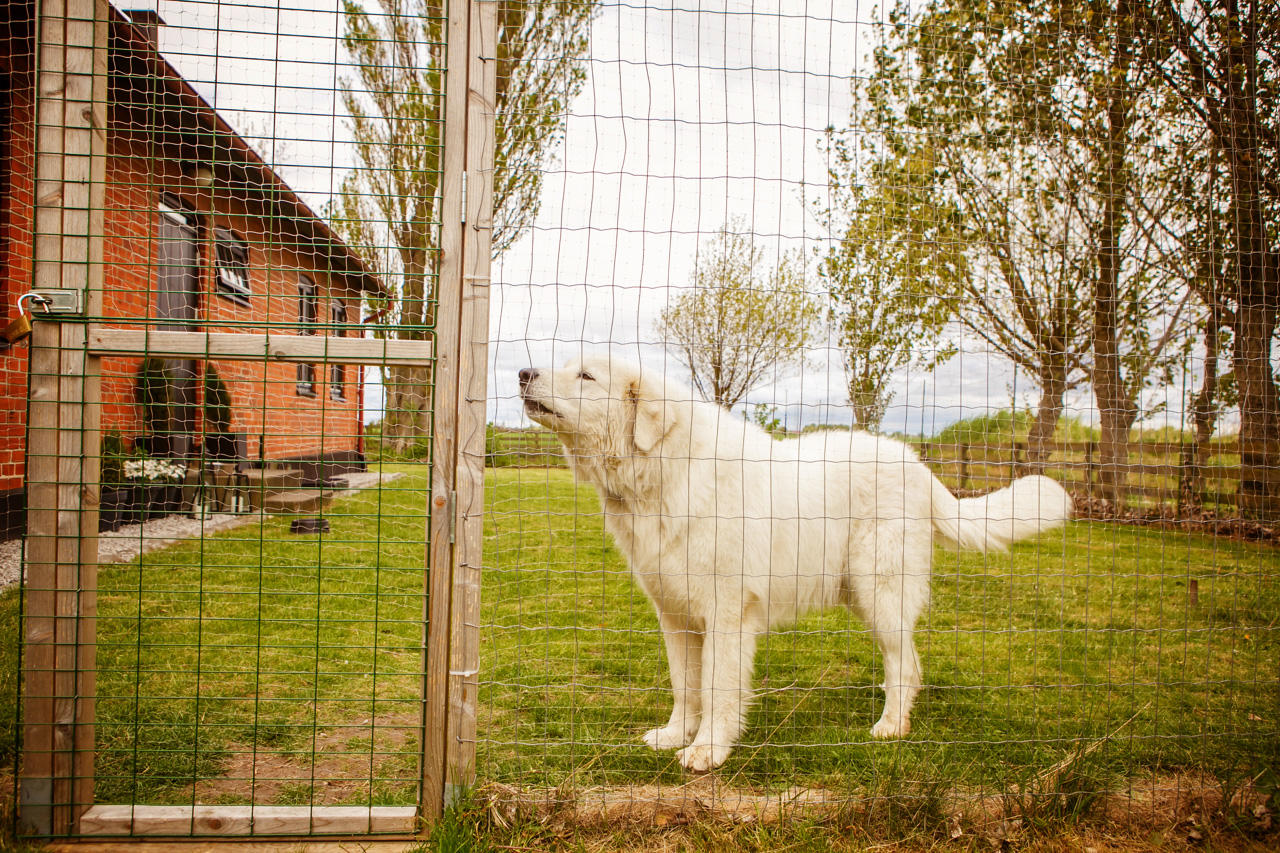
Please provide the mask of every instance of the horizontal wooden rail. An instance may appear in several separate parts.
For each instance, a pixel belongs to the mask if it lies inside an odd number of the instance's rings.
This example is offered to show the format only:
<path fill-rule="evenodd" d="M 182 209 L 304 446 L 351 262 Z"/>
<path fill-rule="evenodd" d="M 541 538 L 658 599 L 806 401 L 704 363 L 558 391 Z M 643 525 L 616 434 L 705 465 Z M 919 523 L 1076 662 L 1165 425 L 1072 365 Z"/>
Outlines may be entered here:
<path fill-rule="evenodd" d="M 322 806 L 184 806 L 94 805 L 81 818 L 81 834 L 87 836 L 258 836 L 262 835 L 297 836 L 320 834 L 358 835 L 373 834 L 411 834 L 415 831 L 416 807 Z"/>
<path fill-rule="evenodd" d="M 433 352 L 432 342 L 302 335 L 170 331 L 93 328 L 88 333 L 88 352 L 94 356 L 131 356 L 160 358 L 247 361 L 275 360 L 284 362 L 313 363 L 319 362 L 362 365 L 422 365 L 430 362 Z"/>
<path fill-rule="evenodd" d="M 967 448 L 970 454 L 996 454 L 1025 453 L 1028 446 L 1026 441 L 1019 440 L 1001 444 L 927 441 L 919 445 L 924 452 L 933 451 L 959 453 L 961 448 Z M 1184 445 L 1179 442 L 1157 442 L 1131 441 L 1129 454 L 1137 456 L 1180 455 Z M 1044 447 L 1049 454 L 1079 453 L 1084 454 L 1096 449 L 1096 441 L 1063 441 L 1049 443 Z M 1223 442 L 1211 442 L 1202 446 L 1201 452 L 1210 456 L 1236 454 L 1241 450 L 1239 441 L 1233 439 Z"/>
<path fill-rule="evenodd" d="M 922 460 L 934 467 L 936 473 L 963 489 L 1000 487 L 1023 475 L 1034 472 L 1053 474 L 1093 494 L 1102 470 L 1097 441 L 1063 441 L 1046 444 L 1048 458 L 1037 465 L 1028 461 L 1027 442 L 981 443 L 925 441 L 916 445 Z M 1202 502 L 1232 505 L 1244 502 L 1267 504 L 1280 512 L 1280 501 L 1243 496 L 1221 491 L 1223 486 L 1241 482 L 1240 465 L 1209 464 L 1209 460 L 1241 453 L 1242 442 L 1232 439 L 1224 442 L 1209 442 L 1195 449 L 1196 462 L 1189 469 L 1184 462 L 1192 448 L 1185 443 L 1132 441 L 1129 446 L 1129 462 L 1123 466 L 1126 477 L 1122 492 L 1127 496 L 1166 501 L 1181 501 L 1188 486 L 1195 491 Z M 1264 481 L 1280 483 L 1280 469 L 1259 474 Z M 1077 471 L 1082 479 L 1072 479 L 1066 475 Z"/>

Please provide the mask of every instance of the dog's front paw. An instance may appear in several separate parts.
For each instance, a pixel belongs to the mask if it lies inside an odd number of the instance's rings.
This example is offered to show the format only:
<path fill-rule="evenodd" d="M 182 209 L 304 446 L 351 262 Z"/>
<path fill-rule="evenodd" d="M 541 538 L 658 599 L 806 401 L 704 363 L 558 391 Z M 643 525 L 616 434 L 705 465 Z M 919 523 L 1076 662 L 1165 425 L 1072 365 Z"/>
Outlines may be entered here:
<path fill-rule="evenodd" d="M 715 769 L 725 762 L 732 751 L 732 747 L 712 744 L 693 744 L 677 752 L 677 757 L 684 768 L 691 772 L 705 772 Z"/>
<path fill-rule="evenodd" d="M 876 739 L 892 739 L 904 737 L 910 732 L 910 724 L 908 720 L 904 720 L 900 722 L 890 720 L 882 718 L 871 728 L 871 736 Z"/>
<path fill-rule="evenodd" d="M 668 725 L 663 727 L 650 730 L 643 735 L 644 742 L 654 750 L 678 749 L 685 746 L 693 739 L 694 733 L 688 733 L 683 726 L 675 725 Z"/>

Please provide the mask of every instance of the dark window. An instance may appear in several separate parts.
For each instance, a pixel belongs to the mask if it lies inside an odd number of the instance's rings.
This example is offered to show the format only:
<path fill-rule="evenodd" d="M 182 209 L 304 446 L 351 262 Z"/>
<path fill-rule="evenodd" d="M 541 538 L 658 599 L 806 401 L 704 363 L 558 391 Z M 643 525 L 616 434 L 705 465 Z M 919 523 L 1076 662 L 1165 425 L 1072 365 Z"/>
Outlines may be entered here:
<path fill-rule="evenodd" d="M 158 200 L 155 239 L 155 305 L 153 318 L 161 330 L 191 331 L 196 328 L 200 293 L 201 236 L 199 219 L 179 197 L 165 193 Z M 154 455 L 185 456 L 191 449 L 197 421 L 197 364 L 193 359 L 164 360 L 164 366 L 170 378 L 171 417 L 167 430 L 170 434 L 160 446 L 165 449 L 151 451 Z"/>
<path fill-rule="evenodd" d="M 333 401 L 346 401 L 345 390 L 345 364 L 330 364 L 330 396 Z M 345 305 L 334 301 L 331 306 L 331 317 L 334 337 L 345 337 L 346 333 L 345 325 L 347 321 L 347 313 Z"/>
<path fill-rule="evenodd" d="M 247 245 L 232 232 L 222 228 L 216 228 L 217 291 L 222 296 L 241 305 L 249 306 L 252 293 L 249 276 L 249 253 Z"/>
<path fill-rule="evenodd" d="M 185 210 L 178 199 L 165 194 L 158 204 L 159 221 L 158 225 L 156 261 L 156 315 L 162 330 L 190 330 L 197 313 L 200 268 L 198 220 L 195 215 Z"/>
<path fill-rule="evenodd" d="M 298 335 L 316 335 L 315 325 L 317 318 L 318 300 L 316 286 L 307 276 L 299 276 L 299 286 Z M 314 364 L 300 363 L 297 367 L 297 391 L 299 395 L 312 397 L 316 395 L 315 381 L 316 373 Z"/>

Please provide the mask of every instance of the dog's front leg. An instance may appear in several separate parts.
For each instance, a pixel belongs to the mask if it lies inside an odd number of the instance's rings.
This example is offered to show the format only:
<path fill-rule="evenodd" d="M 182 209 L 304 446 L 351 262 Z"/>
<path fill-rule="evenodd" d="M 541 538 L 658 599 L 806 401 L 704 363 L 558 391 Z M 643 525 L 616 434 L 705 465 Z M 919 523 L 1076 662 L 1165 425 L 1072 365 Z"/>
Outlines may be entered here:
<path fill-rule="evenodd" d="M 722 765 L 738 742 L 751 693 L 750 684 L 757 638 L 740 609 L 734 608 L 724 619 L 708 620 L 709 629 L 703 637 L 701 704 L 702 712 L 699 729 L 692 743 L 677 754 L 683 768 L 695 772 L 707 771 Z"/>
<path fill-rule="evenodd" d="M 644 742 L 656 750 L 684 747 L 693 739 L 699 728 L 700 694 L 703 646 L 701 633 L 689 630 L 686 618 L 659 611 L 658 615 L 663 632 L 674 697 L 673 711 L 667 725 L 648 731 L 644 736 Z"/>

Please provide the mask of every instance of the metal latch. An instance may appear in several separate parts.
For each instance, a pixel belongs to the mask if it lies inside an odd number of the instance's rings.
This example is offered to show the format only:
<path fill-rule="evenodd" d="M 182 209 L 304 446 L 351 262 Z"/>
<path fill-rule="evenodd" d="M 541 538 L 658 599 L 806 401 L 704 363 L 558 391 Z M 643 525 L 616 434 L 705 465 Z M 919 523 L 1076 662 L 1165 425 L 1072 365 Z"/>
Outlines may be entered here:
<path fill-rule="evenodd" d="M 83 300 L 84 292 L 79 289 L 33 289 L 22 297 L 20 301 L 30 301 L 33 314 L 76 315 L 84 313 Z"/>

